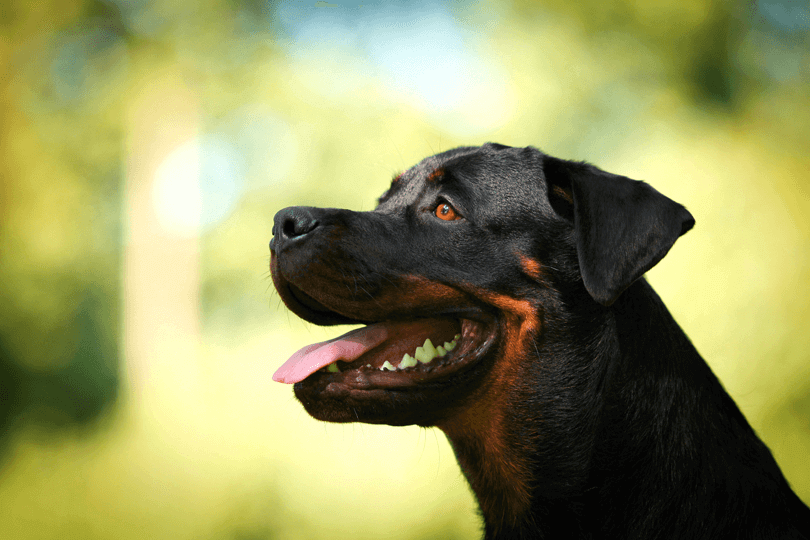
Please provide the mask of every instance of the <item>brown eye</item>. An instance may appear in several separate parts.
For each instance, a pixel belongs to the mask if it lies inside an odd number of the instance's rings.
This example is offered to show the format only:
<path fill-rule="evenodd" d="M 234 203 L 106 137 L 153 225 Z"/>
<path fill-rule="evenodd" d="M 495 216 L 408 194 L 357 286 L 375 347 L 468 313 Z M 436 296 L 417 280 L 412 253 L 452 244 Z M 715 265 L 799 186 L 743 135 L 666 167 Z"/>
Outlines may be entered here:
<path fill-rule="evenodd" d="M 460 219 L 460 217 L 455 210 L 450 204 L 445 202 L 438 205 L 435 211 L 435 215 L 440 219 L 447 221 L 451 221 Z"/>

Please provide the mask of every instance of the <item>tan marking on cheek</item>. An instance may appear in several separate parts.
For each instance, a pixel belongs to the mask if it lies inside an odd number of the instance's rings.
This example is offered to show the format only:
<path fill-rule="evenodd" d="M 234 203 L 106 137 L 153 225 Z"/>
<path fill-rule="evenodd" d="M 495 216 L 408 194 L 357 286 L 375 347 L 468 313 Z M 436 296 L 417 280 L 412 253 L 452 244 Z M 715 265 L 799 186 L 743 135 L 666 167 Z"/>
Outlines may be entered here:
<path fill-rule="evenodd" d="M 525 274 L 534 280 L 539 282 L 542 281 L 546 278 L 546 273 L 542 264 L 537 260 L 522 254 L 517 254 L 522 269 Z"/>
<path fill-rule="evenodd" d="M 350 301 L 343 300 L 344 305 L 357 304 L 357 309 L 364 309 L 372 313 L 378 308 L 382 308 L 384 312 L 400 312 L 417 311 L 426 307 L 459 304 L 464 302 L 467 298 L 463 292 L 446 285 L 418 276 L 404 276 L 393 282 L 383 290 L 378 291 L 373 300 L 364 298 Z"/>
<path fill-rule="evenodd" d="M 496 307 L 504 314 L 508 329 L 515 334 L 510 336 L 509 344 L 514 343 L 517 348 L 516 352 L 524 348 L 526 339 L 534 339 L 540 329 L 540 309 L 528 300 L 516 299 L 509 296 L 479 290 L 477 296 L 487 303 Z"/>
<path fill-rule="evenodd" d="M 516 523 L 530 508 L 530 487 L 533 481 L 529 463 L 524 460 L 522 449 L 509 445 L 505 412 L 515 405 L 511 399 L 515 398 L 514 391 L 525 377 L 524 371 L 532 365 L 526 359 L 536 354 L 534 342 L 541 328 L 541 317 L 539 308 L 530 302 L 478 289 L 470 293 L 500 310 L 502 314 L 501 336 L 504 347 L 481 387 L 452 417 L 451 421 L 439 426 L 452 438 L 480 441 L 484 465 L 478 468 L 481 475 L 471 479 L 481 489 L 475 489 L 485 515 L 488 509 L 499 509 L 508 514 L 503 516 L 505 522 Z"/>
<path fill-rule="evenodd" d="M 404 294 L 402 294 L 401 301 L 403 306 L 415 306 L 427 304 L 446 303 L 458 303 L 466 297 L 464 293 L 452 287 L 418 276 L 402 276 Z"/>

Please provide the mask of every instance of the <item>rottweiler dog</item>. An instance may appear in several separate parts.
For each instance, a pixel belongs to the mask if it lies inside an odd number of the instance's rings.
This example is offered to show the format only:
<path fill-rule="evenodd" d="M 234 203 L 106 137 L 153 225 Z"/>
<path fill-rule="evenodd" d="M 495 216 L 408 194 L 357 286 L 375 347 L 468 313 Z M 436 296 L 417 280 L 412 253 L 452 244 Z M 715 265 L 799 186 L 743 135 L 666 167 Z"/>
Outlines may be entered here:
<path fill-rule="evenodd" d="M 300 350 L 275 373 L 274 380 L 294 385 L 294 393 L 311 416 L 322 421 L 436 426 L 446 434 L 481 508 L 485 539 L 587 538 L 594 539 L 810 539 L 810 509 L 794 494 L 770 453 L 643 276 L 695 222 L 690 212 L 648 185 L 586 164 L 551 157 L 536 149 L 488 144 L 450 150 L 425 159 L 395 178 L 372 212 L 308 207 L 287 207 L 276 214 L 270 246 L 272 279 L 282 300 L 295 315 L 318 325 L 363 324 L 362 328 Z"/>

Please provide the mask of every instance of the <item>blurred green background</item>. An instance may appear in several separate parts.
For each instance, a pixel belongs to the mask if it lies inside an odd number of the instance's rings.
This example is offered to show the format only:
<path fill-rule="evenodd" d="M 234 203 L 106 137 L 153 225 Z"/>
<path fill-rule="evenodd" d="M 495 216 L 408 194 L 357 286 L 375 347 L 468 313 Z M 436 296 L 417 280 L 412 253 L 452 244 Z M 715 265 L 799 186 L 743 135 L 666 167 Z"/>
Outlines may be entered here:
<path fill-rule="evenodd" d="M 648 277 L 773 452 L 800 497 L 810 502 L 810 224 L 810 10 L 805 0 L 562 1 L 369 3 L 243 0 L 5 0 L 0 12 L 0 539 L 119 539 L 478 538 L 479 523 L 474 503 L 442 433 L 435 430 L 323 424 L 308 418 L 288 387 L 271 381 L 272 372 L 296 349 L 340 332 L 311 326 L 287 313 L 272 288 L 268 270 L 272 217 L 283 206 L 299 204 L 371 209 L 393 174 L 440 150 L 488 141 L 538 147 L 556 156 L 588 160 L 610 171 L 647 181 L 694 213 L 698 224 Z"/>

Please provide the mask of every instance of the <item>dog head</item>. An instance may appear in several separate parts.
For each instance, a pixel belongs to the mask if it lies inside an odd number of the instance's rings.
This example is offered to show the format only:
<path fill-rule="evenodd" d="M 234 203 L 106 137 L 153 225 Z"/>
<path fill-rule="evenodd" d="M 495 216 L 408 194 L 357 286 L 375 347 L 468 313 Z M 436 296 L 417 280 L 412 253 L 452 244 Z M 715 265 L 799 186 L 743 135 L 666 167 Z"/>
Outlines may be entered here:
<path fill-rule="evenodd" d="M 322 325 L 359 324 L 364 326 L 336 339 L 302 348 L 275 374 L 275 380 L 295 384 L 295 394 L 312 416 L 325 421 L 441 425 L 464 409 L 467 418 L 493 407 L 500 390 L 521 380 L 539 358 L 539 346 L 554 342 L 554 333 L 565 332 L 563 321 L 608 311 L 620 295 L 665 255 L 677 239 L 695 223 L 688 211 L 647 185 L 588 165 L 550 157 L 535 149 L 489 145 L 459 148 L 427 158 L 395 178 L 372 212 L 304 207 L 287 208 L 276 214 L 271 245 L 271 267 L 274 284 L 286 306 L 303 319 Z"/>

